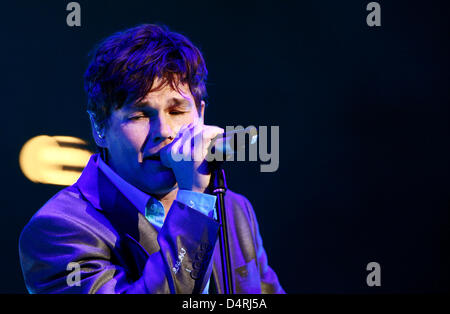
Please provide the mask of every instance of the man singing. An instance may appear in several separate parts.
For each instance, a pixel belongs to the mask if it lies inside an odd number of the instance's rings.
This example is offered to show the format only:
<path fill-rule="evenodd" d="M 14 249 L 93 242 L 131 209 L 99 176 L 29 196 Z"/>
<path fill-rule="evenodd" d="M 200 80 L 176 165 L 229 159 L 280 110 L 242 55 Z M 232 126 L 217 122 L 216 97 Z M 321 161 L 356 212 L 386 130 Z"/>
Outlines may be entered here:
<path fill-rule="evenodd" d="M 21 234 L 19 245 L 21 263 L 26 285 L 30 293 L 225 293 L 219 245 L 219 224 L 216 220 L 216 196 L 210 193 L 211 168 L 205 157 L 212 139 L 224 131 L 219 127 L 204 125 L 207 69 L 200 51 L 185 37 L 160 26 L 146 24 L 117 33 L 103 41 L 96 49 L 85 76 L 85 85 L 88 97 L 88 110 L 94 139 L 100 153 L 92 156 L 77 182 L 59 192 L 34 215 Z M 250 203 L 245 197 L 228 190 L 225 197 L 232 276 L 235 293 L 284 293 L 275 273 L 269 266 L 254 212 Z M 173 158 L 179 154 L 189 158 Z"/>

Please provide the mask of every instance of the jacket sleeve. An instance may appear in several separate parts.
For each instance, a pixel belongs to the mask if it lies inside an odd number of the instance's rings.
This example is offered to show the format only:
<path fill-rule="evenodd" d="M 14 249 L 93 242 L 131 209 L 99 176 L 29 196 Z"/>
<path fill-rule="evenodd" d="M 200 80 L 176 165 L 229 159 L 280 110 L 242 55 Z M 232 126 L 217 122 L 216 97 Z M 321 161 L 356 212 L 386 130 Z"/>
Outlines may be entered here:
<path fill-rule="evenodd" d="M 266 252 L 264 248 L 262 238 L 259 229 L 259 227 L 255 213 L 251 204 L 246 198 L 244 198 L 247 209 L 248 209 L 253 226 L 255 240 L 257 261 L 258 269 L 260 274 L 261 282 L 261 293 L 266 294 L 285 294 L 284 290 L 280 284 L 277 276 L 273 269 L 268 265 L 268 258 Z"/>
<path fill-rule="evenodd" d="M 129 272 L 120 261 L 120 257 L 113 253 L 114 248 L 106 242 L 97 228 L 102 226 L 89 225 L 68 215 L 51 213 L 36 215 L 24 229 L 19 240 L 19 253 L 26 286 L 30 293 L 104 293 L 108 294 L 125 293 L 200 293 L 206 284 L 212 269 L 211 255 L 217 238 L 218 222 L 175 200 L 157 239 L 161 250 L 151 254 L 148 258 L 140 278 L 133 280 L 129 277 Z"/>

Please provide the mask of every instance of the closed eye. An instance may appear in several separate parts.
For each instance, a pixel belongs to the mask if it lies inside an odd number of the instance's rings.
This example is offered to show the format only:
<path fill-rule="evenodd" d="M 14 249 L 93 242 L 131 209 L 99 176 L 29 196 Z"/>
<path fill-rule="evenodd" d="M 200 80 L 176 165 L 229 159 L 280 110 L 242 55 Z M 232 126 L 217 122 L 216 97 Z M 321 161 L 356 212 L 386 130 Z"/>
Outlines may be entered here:
<path fill-rule="evenodd" d="M 140 115 L 135 115 L 127 118 L 130 120 L 137 120 L 145 118 L 147 118 L 147 116 L 142 114 L 138 114 Z"/>
<path fill-rule="evenodd" d="M 171 111 L 170 114 L 173 115 L 179 115 L 184 114 L 187 112 L 181 111 Z"/>

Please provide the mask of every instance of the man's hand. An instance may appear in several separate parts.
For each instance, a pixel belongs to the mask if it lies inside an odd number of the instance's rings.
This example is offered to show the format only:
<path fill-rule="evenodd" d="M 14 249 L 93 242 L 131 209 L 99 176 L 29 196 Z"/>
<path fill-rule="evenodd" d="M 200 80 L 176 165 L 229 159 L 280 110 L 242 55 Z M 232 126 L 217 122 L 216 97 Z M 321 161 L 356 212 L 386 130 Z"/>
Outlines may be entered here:
<path fill-rule="evenodd" d="M 208 153 L 208 149 L 212 140 L 218 135 L 224 133 L 224 129 L 214 126 L 208 126 L 200 122 L 194 125 L 193 123 L 181 127 L 176 137 L 172 142 L 161 149 L 160 156 L 162 163 L 167 167 L 172 169 L 176 177 L 179 189 L 184 189 L 204 193 L 209 184 L 211 176 L 211 171 L 207 161 L 205 159 Z"/>

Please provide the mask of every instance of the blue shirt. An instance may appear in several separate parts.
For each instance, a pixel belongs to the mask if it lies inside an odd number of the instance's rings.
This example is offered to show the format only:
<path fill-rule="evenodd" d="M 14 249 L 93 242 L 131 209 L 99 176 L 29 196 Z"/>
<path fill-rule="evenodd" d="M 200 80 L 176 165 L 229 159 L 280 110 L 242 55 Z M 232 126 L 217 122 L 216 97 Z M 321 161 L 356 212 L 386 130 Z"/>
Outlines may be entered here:
<path fill-rule="evenodd" d="M 159 231 L 163 225 L 165 217 L 165 213 L 163 204 L 155 198 L 143 192 L 123 179 L 100 158 L 98 158 L 98 166 L 110 180 L 127 199 L 144 215 L 155 228 Z M 198 211 L 211 218 L 217 219 L 216 211 L 215 208 L 216 196 L 208 194 L 195 192 L 187 190 L 178 190 L 176 200 Z M 209 279 L 202 294 L 208 294 L 210 281 Z"/>

